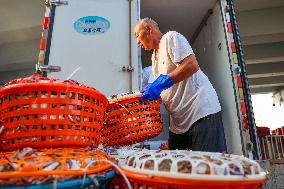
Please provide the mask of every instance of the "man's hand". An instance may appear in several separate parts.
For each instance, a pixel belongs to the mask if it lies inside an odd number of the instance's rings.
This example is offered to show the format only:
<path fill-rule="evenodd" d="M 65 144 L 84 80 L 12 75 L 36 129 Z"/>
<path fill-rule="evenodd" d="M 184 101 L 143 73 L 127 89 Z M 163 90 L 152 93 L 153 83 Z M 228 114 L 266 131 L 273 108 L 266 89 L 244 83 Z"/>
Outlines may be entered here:
<path fill-rule="evenodd" d="M 171 87 L 174 83 L 172 79 L 172 78 L 167 75 L 165 75 L 161 74 L 155 81 L 147 86 L 142 92 L 142 102 L 143 104 L 145 100 L 156 100 L 160 98 L 160 95 L 162 91 L 167 89 Z"/>

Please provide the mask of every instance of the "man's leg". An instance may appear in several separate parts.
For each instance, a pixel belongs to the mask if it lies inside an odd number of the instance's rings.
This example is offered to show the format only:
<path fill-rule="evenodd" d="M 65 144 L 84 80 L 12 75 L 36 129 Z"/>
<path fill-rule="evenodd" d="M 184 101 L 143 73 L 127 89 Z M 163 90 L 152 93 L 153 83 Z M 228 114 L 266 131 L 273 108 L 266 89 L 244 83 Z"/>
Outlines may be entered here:
<path fill-rule="evenodd" d="M 205 117 L 201 119 L 194 123 L 192 127 L 192 131 L 190 134 L 189 140 L 191 140 L 192 144 L 192 150 L 197 151 L 221 152 L 226 152 L 226 144 L 225 137 L 222 120 L 221 113 L 222 112 L 217 112 L 219 113 L 212 114 Z"/>
<path fill-rule="evenodd" d="M 168 143 L 170 151 L 171 150 L 177 150 L 175 149 L 182 150 L 187 150 L 191 149 L 191 146 L 189 146 L 189 142 L 188 138 L 189 136 L 188 132 L 187 132 L 183 134 L 176 134 L 170 131 L 169 132 L 169 138 Z"/>

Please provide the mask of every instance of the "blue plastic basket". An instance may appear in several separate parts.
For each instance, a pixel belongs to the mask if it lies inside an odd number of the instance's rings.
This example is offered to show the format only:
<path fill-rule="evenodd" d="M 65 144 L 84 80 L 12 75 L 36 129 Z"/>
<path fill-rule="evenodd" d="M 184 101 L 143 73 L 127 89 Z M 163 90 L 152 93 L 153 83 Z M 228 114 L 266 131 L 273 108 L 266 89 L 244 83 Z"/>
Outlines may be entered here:
<path fill-rule="evenodd" d="M 86 178 L 83 187 L 82 186 L 83 179 L 78 179 L 70 180 L 62 182 L 57 182 L 56 187 L 58 189 L 66 189 L 87 188 L 91 186 L 92 185 L 95 187 L 91 187 L 95 189 L 97 188 L 94 184 L 93 180 L 87 177 Z M 114 170 L 104 174 L 104 176 L 98 176 L 96 177 L 98 181 L 100 189 L 108 189 L 110 184 L 111 179 L 115 176 L 115 172 Z M 35 185 L 24 186 L 8 187 L 1 187 L 1 189 L 52 189 L 53 187 L 53 183 L 49 183 L 51 184 Z"/>

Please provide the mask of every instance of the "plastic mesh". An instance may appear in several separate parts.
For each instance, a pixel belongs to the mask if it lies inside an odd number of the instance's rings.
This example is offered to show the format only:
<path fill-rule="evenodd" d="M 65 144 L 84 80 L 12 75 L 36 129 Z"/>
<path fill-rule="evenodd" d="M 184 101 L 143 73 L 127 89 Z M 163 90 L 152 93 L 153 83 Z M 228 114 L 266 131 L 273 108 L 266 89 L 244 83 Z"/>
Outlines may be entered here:
<path fill-rule="evenodd" d="M 157 151 L 143 150 L 143 151 L 136 153 L 129 157 L 126 166 L 136 168 L 137 171 L 144 170 L 152 171 L 158 174 L 160 173 L 179 174 L 186 176 L 189 174 L 212 175 L 220 175 L 224 176 L 229 175 L 256 175 L 260 174 L 261 170 L 260 165 L 256 162 L 247 158 L 240 156 L 235 155 L 218 153 L 202 152 L 179 150 L 173 151 L 169 150 Z"/>
<path fill-rule="evenodd" d="M 61 148 L 39 149 L 25 148 L 19 151 L 2 153 L 0 161 L 0 179 L 10 178 L 14 178 L 24 176 L 32 176 L 67 175 L 78 175 L 98 173 L 102 171 L 106 170 L 112 167 L 110 164 L 101 161 L 91 164 L 85 172 L 84 170 L 88 164 L 92 161 L 97 160 L 108 159 L 108 156 L 104 153 L 97 150 L 86 149 L 80 148 L 75 149 L 69 148 Z"/>
<path fill-rule="evenodd" d="M 126 163 L 121 165 L 127 176 L 133 185 L 134 188 L 159 188 L 163 189 L 174 188 L 191 188 L 195 189 L 200 188 L 227 188 L 231 189 L 236 188 L 240 189 L 261 188 L 261 185 L 266 181 L 265 177 L 266 173 L 262 171 L 258 163 L 245 157 L 234 155 L 218 153 L 186 151 L 181 151 L 177 150 L 173 151 L 168 150 L 162 151 L 154 151 L 144 150 L 128 157 Z M 123 188 L 126 188 L 125 183 Z"/>
<path fill-rule="evenodd" d="M 162 132 L 162 123 L 160 111 L 160 100 L 152 101 L 147 101 L 143 104 L 141 104 L 141 93 L 133 93 L 135 94 L 122 95 L 118 97 L 117 96 L 111 99 L 108 107 L 107 107 L 105 123 L 102 135 L 102 140 L 103 146 L 118 146 L 129 145 L 141 142 L 154 137 L 158 135 Z"/>
<path fill-rule="evenodd" d="M 25 147 L 42 148 L 49 146 L 56 147 L 81 147 L 90 146 L 97 147 L 101 133 L 101 129 L 103 124 L 104 114 L 105 108 L 108 103 L 107 98 L 98 91 L 92 88 L 80 84 L 74 81 L 61 81 L 57 79 L 43 78 L 39 76 L 14 80 L 0 90 L 0 114 L 4 127 L 1 135 L 1 146 L 3 150 L 7 151 Z"/>

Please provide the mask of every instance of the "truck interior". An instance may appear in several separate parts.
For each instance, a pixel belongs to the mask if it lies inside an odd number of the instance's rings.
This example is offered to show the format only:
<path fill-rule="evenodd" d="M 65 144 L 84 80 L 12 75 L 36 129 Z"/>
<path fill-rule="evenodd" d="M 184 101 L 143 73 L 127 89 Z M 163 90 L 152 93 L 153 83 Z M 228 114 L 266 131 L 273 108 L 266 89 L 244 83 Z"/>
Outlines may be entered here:
<path fill-rule="evenodd" d="M 150 0 L 142 0 L 140 7 L 140 13 L 141 18 L 148 17 L 152 18 L 157 22 L 162 33 L 166 33 L 168 31 L 177 31 L 182 34 L 191 42 L 197 37 L 199 33 L 202 26 L 202 20 L 207 17 L 208 17 L 212 9 L 216 4 L 218 0 L 210 0 L 205 3 L 201 3 L 195 0 L 191 1 L 182 0 L 175 2 L 177 1 L 158 0 L 155 4 Z M 143 65 L 147 66 L 151 64 L 149 56 L 150 53 L 143 52 Z"/>
<path fill-rule="evenodd" d="M 217 92 L 222 108 L 222 115 L 225 132 L 228 151 L 233 153 L 242 154 L 240 127 L 239 118 L 235 115 L 238 115 L 238 106 L 236 102 L 236 98 L 235 83 L 231 66 L 227 45 L 227 37 L 225 31 L 222 9 L 219 1 L 215 0 L 209 0 L 205 2 L 202 2 L 198 0 L 185 0 L 175 1 L 159 0 L 153 4 L 151 0 L 143 0 L 141 3 L 141 18 L 145 17 L 149 17 L 153 19 L 157 22 L 162 33 L 173 30 L 182 34 L 187 38 L 191 45 L 201 68 L 209 78 Z M 147 67 L 151 61 L 150 57 L 152 54 L 142 50 L 142 63 Z"/>

